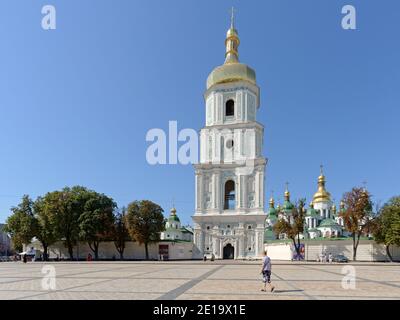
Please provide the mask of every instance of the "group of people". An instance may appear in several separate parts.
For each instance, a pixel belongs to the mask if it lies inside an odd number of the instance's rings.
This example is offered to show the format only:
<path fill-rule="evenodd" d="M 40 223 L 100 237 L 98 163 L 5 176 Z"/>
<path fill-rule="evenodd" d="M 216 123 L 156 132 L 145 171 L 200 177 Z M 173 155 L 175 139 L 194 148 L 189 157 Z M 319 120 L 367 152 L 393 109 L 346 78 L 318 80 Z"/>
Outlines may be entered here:
<path fill-rule="evenodd" d="M 333 261 L 333 255 L 331 253 L 327 254 L 326 252 L 322 252 L 318 257 L 317 260 L 322 263 L 328 263 L 326 262 L 332 263 Z"/>

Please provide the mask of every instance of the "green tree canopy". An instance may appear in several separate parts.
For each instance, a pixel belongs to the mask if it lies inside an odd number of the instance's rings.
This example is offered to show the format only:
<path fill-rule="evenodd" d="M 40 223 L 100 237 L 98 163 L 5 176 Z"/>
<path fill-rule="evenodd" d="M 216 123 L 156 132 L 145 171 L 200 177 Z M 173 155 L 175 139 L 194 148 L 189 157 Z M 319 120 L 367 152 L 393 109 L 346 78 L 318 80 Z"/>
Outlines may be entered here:
<path fill-rule="evenodd" d="M 375 222 L 373 232 L 376 243 L 381 243 L 385 245 L 387 254 L 390 260 L 393 261 L 392 255 L 390 253 L 390 246 L 395 245 L 400 246 L 400 196 L 391 198 L 379 211 L 379 214 Z"/>
<path fill-rule="evenodd" d="M 23 244 L 29 244 L 36 233 L 36 229 L 37 223 L 34 215 L 33 202 L 28 195 L 24 195 L 20 204 L 15 207 L 11 207 L 12 214 L 6 221 L 5 231 L 9 233 L 13 242 L 14 248 L 19 251 L 22 251 L 23 247 Z"/>
<path fill-rule="evenodd" d="M 46 261 L 48 260 L 48 249 L 50 245 L 57 241 L 58 236 L 56 232 L 56 228 L 54 224 L 54 221 L 48 209 L 48 200 L 46 196 L 44 197 L 38 197 L 33 205 L 35 216 L 35 220 L 36 224 L 35 233 L 36 238 L 41 242 L 43 249 L 43 260 Z"/>
<path fill-rule="evenodd" d="M 63 241 L 65 246 L 68 250 L 69 255 L 71 260 L 73 260 L 73 248 L 79 239 L 79 234 L 80 230 L 79 223 L 79 218 L 85 210 L 86 201 L 90 192 L 87 188 L 80 186 L 75 186 L 71 188 L 66 187 L 59 191 L 49 192 L 46 196 L 47 213 L 52 224 L 54 225 L 55 231 L 59 239 Z"/>
<path fill-rule="evenodd" d="M 304 233 L 305 213 L 305 199 L 300 199 L 297 204 L 290 212 L 281 212 L 281 216 L 276 223 L 273 228 L 276 234 L 286 234 L 287 238 L 292 240 L 298 257 L 300 256 L 300 234 Z"/>
<path fill-rule="evenodd" d="M 360 237 L 368 232 L 371 228 L 373 224 L 372 208 L 372 204 L 371 197 L 368 191 L 363 188 L 358 188 L 354 187 L 351 191 L 344 194 L 343 200 L 345 208 L 340 214 L 343 219 L 344 225 L 346 230 L 351 234 L 353 241 L 353 260 L 356 261 L 357 248 L 358 248 Z"/>
<path fill-rule="evenodd" d="M 116 248 L 120 255 L 120 260 L 124 260 L 124 253 L 126 241 L 130 240 L 129 239 L 129 233 L 127 228 L 126 217 L 126 208 L 122 208 L 121 212 L 116 213 L 114 218 L 113 235 L 112 237 Z"/>
<path fill-rule="evenodd" d="M 141 201 L 135 201 L 129 204 L 126 219 L 129 233 L 132 239 L 137 240 L 140 244 L 144 244 L 145 248 L 146 259 L 149 260 L 148 248 L 148 244 L 159 241 L 160 237 L 160 232 L 164 231 L 165 226 L 163 213 L 163 209 L 159 205 L 147 200 L 143 200 Z"/>
<path fill-rule="evenodd" d="M 98 251 L 100 242 L 109 239 L 111 239 L 114 220 L 114 216 L 113 213 L 116 206 L 115 202 L 110 198 L 105 195 L 87 189 L 85 196 L 80 199 L 85 199 L 85 202 L 83 206 L 83 211 L 79 217 L 79 230 L 80 228 L 79 236 L 83 239 L 85 239 L 93 252 L 96 260 L 98 259 Z"/>

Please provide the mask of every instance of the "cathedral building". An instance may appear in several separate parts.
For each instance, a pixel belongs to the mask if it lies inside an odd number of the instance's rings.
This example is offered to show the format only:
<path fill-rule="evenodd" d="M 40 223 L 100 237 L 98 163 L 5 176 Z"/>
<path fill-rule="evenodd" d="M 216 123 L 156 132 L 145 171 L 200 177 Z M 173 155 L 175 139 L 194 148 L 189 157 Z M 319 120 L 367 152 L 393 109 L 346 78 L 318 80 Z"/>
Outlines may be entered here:
<path fill-rule="evenodd" d="M 321 168 L 321 172 L 318 178 L 318 187 L 317 191 L 314 195 L 305 216 L 304 232 L 300 237 L 306 239 L 343 237 L 349 235 L 344 230 L 344 225 L 343 218 L 339 215 L 344 209 L 344 203 L 341 201 L 339 213 L 337 212 L 336 207 L 331 199 L 331 195 L 326 189 L 326 179 Z M 267 214 L 265 236 L 265 240 L 285 239 L 287 235 L 281 234 L 278 235 L 273 232 L 273 227 L 278 219 L 284 219 L 289 222 L 290 222 L 292 211 L 294 207 L 290 200 L 290 193 L 287 187 L 284 195 L 285 200 L 282 206 L 278 205 L 275 209 L 274 200 L 272 197 L 270 200 L 270 206 L 266 213 Z"/>
<path fill-rule="evenodd" d="M 262 155 L 264 129 L 263 125 L 257 122 L 257 112 L 260 106 L 260 90 L 257 84 L 255 71 L 247 65 L 239 62 L 238 48 L 240 43 L 239 37 L 232 16 L 230 28 L 227 32 L 225 41 L 226 51 L 224 64 L 215 68 L 208 77 L 206 90 L 204 94 L 205 104 L 205 126 L 200 132 L 200 161 L 195 166 L 195 213 L 192 218 L 194 223 L 194 257 L 213 256 L 218 259 L 240 259 L 261 257 L 264 249 L 264 225 L 265 221 L 264 198 L 265 168 L 267 161 Z"/>
<path fill-rule="evenodd" d="M 160 237 L 161 240 L 174 241 L 193 241 L 193 232 L 187 227 L 182 226 L 175 207 L 173 207 L 170 212 L 170 215 L 166 221 L 165 226 L 165 231 L 161 232 Z"/>

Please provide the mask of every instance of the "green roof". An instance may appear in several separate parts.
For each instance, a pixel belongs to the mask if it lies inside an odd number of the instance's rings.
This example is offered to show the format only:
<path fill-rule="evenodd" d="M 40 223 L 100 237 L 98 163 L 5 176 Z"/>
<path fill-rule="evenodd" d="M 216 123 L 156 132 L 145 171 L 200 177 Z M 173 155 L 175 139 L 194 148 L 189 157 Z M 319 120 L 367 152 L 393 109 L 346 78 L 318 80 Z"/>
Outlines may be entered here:
<path fill-rule="evenodd" d="M 289 200 L 285 200 L 283 206 L 282 205 L 283 210 L 287 213 L 291 212 L 294 208 L 294 206 Z"/>
<path fill-rule="evenodd" d="M 318 216 L 318 212 L 313 208 L 310 207 L 309 209 L 308 207 L 307 214 L 305 215 L 309 216 L 314 217 Z"/>
<path fill-rule="evenodd" d="M 337 224 L 337 222 L 332 219 L 324 219 L 318 227 L 326 227 L 339 226 L 339 224 Z"/>
<path fill-rule="evenodd" d="M 170 217 L 168 219 L 169 222 L 180 222 L 180 220 L 177 215 L 170 215 Z"/>
<path fill-rule="evenodd" d="M 269 207 L 269 208 L 266 213 L 269 218 L 276 218 L 277 216 L 277 210 L 273 207 Z"/>

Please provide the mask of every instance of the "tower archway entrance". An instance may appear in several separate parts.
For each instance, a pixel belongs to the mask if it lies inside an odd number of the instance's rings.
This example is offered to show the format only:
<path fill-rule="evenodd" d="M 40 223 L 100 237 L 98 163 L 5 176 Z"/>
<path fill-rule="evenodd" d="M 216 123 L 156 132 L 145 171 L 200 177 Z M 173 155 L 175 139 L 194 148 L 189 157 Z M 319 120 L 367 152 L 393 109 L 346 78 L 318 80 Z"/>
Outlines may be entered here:
<path fill-rule="evenodd" d="M 223 249 L 223 259 L 234 259 L 234 248 L 231 244 L 227 244 Z"/>

